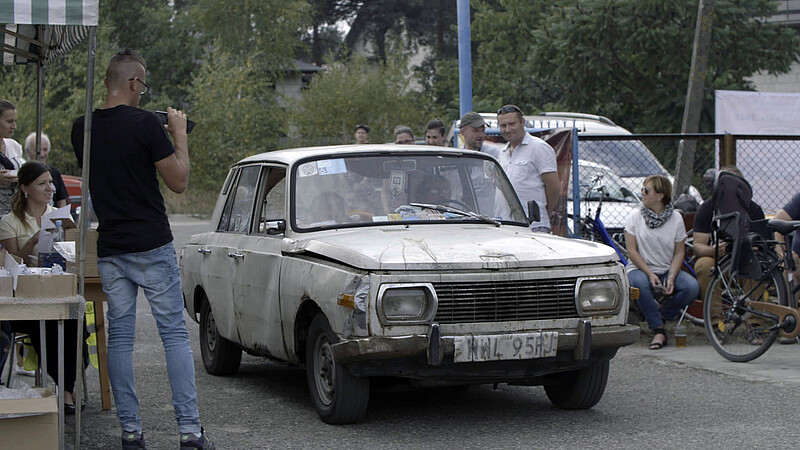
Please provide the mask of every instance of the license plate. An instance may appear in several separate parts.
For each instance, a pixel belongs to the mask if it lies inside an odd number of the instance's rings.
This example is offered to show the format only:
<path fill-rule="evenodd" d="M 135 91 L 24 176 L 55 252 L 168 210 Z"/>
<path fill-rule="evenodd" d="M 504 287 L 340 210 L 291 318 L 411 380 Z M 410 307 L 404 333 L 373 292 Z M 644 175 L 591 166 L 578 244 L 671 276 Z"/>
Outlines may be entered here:
<path fill-rule="evenodd" d="M 474 362 L 531 359 L 549 357 L 555 357 L 557 353 L 558 332 L 540 332 L 513 334 L 462 336 L 454 337 L 455 352 L 454 357 L 454 362 Z"/>

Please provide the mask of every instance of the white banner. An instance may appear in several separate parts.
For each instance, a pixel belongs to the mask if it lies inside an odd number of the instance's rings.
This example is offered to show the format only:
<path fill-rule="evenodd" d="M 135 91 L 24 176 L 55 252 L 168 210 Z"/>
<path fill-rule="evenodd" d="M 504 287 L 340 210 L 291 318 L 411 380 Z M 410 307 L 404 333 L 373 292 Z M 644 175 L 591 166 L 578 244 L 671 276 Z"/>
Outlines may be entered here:
<path fill-rule="evenodd" d="M 715 133 L 778 135 L 800 135 L 800 93 L 784 93 L 717 90 L 715 100 Z M 753 187 L 753 200 L 763 207 L 767 215 L 774 214 L 796 193 L 800 190 L 800 141 L 771 141 L 737 140 L 737 166 Z"/>

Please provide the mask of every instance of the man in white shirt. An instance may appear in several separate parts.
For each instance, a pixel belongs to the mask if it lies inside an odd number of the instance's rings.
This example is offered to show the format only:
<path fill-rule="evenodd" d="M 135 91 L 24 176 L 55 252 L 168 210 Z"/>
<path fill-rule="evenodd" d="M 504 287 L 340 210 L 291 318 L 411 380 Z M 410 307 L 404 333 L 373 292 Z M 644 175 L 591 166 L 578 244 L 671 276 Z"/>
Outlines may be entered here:
<path fill-rule="evenodd" d="M 544 141 L 529 134 L 525 131 L 525 124 L 523 113 L 520 108 L 514 105 L 506 105 L 497 110 L 498 124 L 502 135 L 507 142 L 506 146 L 497 154 L 497 158 L 510 180 L 523 207 L 527 207 L 528 201 L 534 200 L 538 203 L 541 214 L 541 221 L 531 223 L 531 228 L 535 231 L 550 232 L 550 217 L 553 213 L 558 202 L 559 188 L 559 183 L 555 153 L 554 149 Z"/>

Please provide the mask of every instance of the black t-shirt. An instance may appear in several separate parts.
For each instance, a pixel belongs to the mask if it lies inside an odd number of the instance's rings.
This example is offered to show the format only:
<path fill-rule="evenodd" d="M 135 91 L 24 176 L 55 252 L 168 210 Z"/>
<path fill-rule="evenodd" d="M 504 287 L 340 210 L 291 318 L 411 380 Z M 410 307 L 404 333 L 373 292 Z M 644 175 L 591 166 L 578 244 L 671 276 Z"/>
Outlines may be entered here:
<path fill-rule="evenodd" d="M 61 200 L 69 200 L 69 194 L 63 181 L 62 176 L 60 172 L 57 168 L 53 166 L 48 164 L 55 189 L 53 198 L 54 204 Z"/>
<path fill-rule="evenodd" d="M 712 223 L 713 215 L 712 202 L 710 199 L 703 202 L 696 213 L 693 228 L 693 232 L 707 233 L 712 234 Z M 757 203 L 751 201 L 749 207 L 748 214 L 751 220 L 757 220 L 764 219 L 765 217 L 763 210 Z"/>
<path fill-rule="evenodd" d="M 152 112 L 129 106 L 121 105 L 107 109 L 96 109 L 93 114 L 89 185 L 93 208 L 99 220 L 98 233 L 98 256 L 103 257 L 152 250 L 168 243 L 173 239 L 160 189 L 155 163 L 175 152 L 174 148 L 157 116 Z M 79 165 L 83 160 L 84 116 L 74 122 L 72 132 L 72 143 Z"/>

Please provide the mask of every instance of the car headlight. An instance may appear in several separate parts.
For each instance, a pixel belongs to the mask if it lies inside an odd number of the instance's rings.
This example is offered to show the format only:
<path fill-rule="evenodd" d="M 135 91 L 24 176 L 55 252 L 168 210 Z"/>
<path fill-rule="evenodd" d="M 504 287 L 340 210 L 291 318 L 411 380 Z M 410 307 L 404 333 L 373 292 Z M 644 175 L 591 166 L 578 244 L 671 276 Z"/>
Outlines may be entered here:
<path fill-rule="evenodd" d="M 594 313 L 598 312 L 613 313 L 619 308 L 621 301 L 621 289 L 620 284 L 616 279 L 602 278 L 586 278 L 579 279 L 576 288 L 576 296 L 578 309 L 579 313 Z"/>
<path fill-rule="evenodd" d="M 380 321 L 384 324 L 412 324 L 427 323 L 431 321 L 435 315 L 437 299 L 433 287 L 430 283 L 393 283 L 381 285 L 378 294 L 378 313 Z"/>

